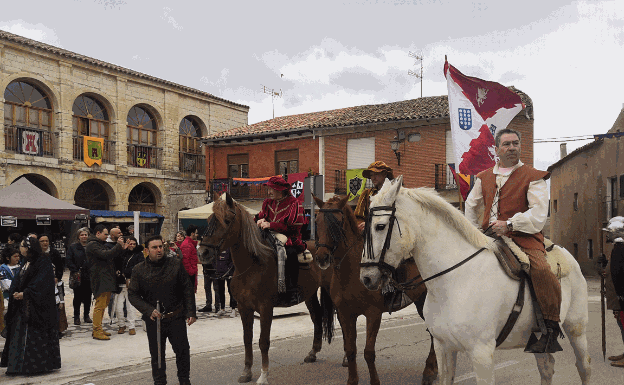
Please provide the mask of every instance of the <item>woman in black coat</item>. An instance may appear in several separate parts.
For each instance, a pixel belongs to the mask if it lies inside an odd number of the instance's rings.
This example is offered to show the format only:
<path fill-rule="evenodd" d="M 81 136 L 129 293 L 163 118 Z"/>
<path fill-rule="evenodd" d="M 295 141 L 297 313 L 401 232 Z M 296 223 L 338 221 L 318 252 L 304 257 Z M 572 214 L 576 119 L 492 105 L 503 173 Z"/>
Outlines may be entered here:
<path fill-rule="evenodd" d="M 85 249 L 90 232 L 86 226 L 77 230 L 77 241 L 68 248 L 66 260 L 66 264 L 71 274 L 80 273 L 80 286 L 73 289 L 74 293 L 73 305 L 74 311 L 74 325 L 80 325 L 80 306 L 83 305 L 84 318 L 83 319 L 85 323 L 92 323 L 89 314 L 92 301 L 92 294 L 90 280 L 90 268 L 86 256 Z"/>
<path fill-rule="evenodd" d="M 54 269 L 50 258 L 42 252 L 41 246 L 36 238 L 31 237 L 23 240 L 20 246 L 20 252 L 26 258 L 26 262 L 13 282 L 10 291 L 8 311 L 5 319 L 7 323 L 8 332 L 7 337 L 0 361 L 0 367 L 7 367 L 7 374 L 17 374 L 28 375 L 52 371 L 61 367 L 61 362 L 58 332 L 58 315 L 55 297 L 55 282 Z"/>

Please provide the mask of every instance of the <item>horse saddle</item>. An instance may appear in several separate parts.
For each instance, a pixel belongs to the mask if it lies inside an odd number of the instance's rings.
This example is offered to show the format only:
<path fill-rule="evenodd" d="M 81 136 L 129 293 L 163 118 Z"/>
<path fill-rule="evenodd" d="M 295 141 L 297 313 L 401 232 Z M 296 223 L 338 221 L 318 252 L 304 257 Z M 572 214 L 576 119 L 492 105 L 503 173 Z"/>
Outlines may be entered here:
<path fill-rule="evenodd" d="M 511 238 L 504 236 L 500 238 L 496 238 L 491 248 L 503 269 L 509 277 L 520 282 L 523 271 L 529 274 L 530 266 L 529 258 L 521 248 L 515 244 Z M 545 237 L 544 242 L 546 249 L 546 260 L 550 267 L 552 272 L 560 279 L 569 275 L 570 269 L 568 264 L 565 259 L 564 250 Z"/>

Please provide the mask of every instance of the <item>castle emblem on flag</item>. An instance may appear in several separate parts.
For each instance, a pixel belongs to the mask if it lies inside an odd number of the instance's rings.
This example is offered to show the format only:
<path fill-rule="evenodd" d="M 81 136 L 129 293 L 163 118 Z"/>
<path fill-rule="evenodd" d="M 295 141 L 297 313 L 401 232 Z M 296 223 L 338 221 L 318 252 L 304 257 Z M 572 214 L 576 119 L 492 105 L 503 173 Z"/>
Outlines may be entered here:
<path fill-rule="evenodd" d="M 296 198 L 297 198 L 302 194 L 304 187 L 304 185 L 302 181 L 296 181 L 291 184 L 291 194 Z"/>
<path fill-rule="evenodd" d="M 471 109 L 467 108 L 458 108 L 459 126 L 462 130 L 470 130 L 472 127 L 472 122 Z"/>

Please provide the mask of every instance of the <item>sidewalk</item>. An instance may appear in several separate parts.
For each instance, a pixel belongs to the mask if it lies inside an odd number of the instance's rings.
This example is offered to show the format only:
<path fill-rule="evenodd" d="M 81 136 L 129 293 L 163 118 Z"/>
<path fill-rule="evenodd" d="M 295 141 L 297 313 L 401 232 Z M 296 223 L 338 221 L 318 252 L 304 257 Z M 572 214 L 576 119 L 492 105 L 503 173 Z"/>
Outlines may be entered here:
<path fill-rule="evenodd" d="M 66 270 L 64 277 L 66 294 L 65 303 L 69 327 L 65 335 L 60 341 L 62 367 L 59 371 L 36 377 L 7 377 L 4 368 L 0 369 L 0 382 L 4 385 L 18 385 L 29 381 L 44 385 L 64 384 L 78 380 L 84 376 L 100 371 L 133 365 L 150 363 L 150 358 L 147 339 L 141 325 L 141 321 L 137 321 L 136 336 L 130 336 L 127 331 L 122 335 L 117 335 L 118 325 L 110 325 L 110 320 L 106 312 L 102 326 L 113 335 L 109 341 L 94 340 L 91 336 L 92 324 L 73 325 L 73 291 L 67 287 L 68 274 Z M 227 308 L 227 316 L 217 317 L 215 313 L 197 313 L 198 321 L 187 329 L 192 354 L 204 353 L 244 345 L 240 317 L 231 318 L 231 309 Z M 306 307 L 303 303 L 290 308 L 276 308 L 274 312 L 275 316 L 271 330 L 271 339 L 275 340 L 313 333 L 313 327 Z M 391 315 L 384 314 L 383 320 L 418 317 L 415 306 L 408 307 Z M 203 287 L 203 276 L 199 274 L 196 304 L 198 309 L 205 305 L 205 293 Z M 258 341 L 260 330 L 260 321 L 256 318 L 254 325 L 254 344 Z M 166 355 L 169 358 L 175 357 L 171 347 L 168 343 Z M 365 325 L 365 317 L 359 317 L 358 324 Z M 0 351 L 3 347 L 6 340 L 0 337 Z M 229 304 L 229 297 L 226 292 L 226 304 Z"/>

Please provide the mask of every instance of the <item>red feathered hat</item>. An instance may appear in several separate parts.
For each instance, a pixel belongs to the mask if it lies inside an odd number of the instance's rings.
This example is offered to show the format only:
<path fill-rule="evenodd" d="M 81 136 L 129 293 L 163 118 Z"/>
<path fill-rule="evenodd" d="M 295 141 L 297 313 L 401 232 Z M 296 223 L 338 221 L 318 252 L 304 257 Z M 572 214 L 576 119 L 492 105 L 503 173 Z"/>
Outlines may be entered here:
<path fill-rule="evenodd" d="M 265 185 L 268 187 L 278 191 L 290 190 L 291 189 L 291 185 L 287 182 L 280 176 L 272 176 Z"/>

